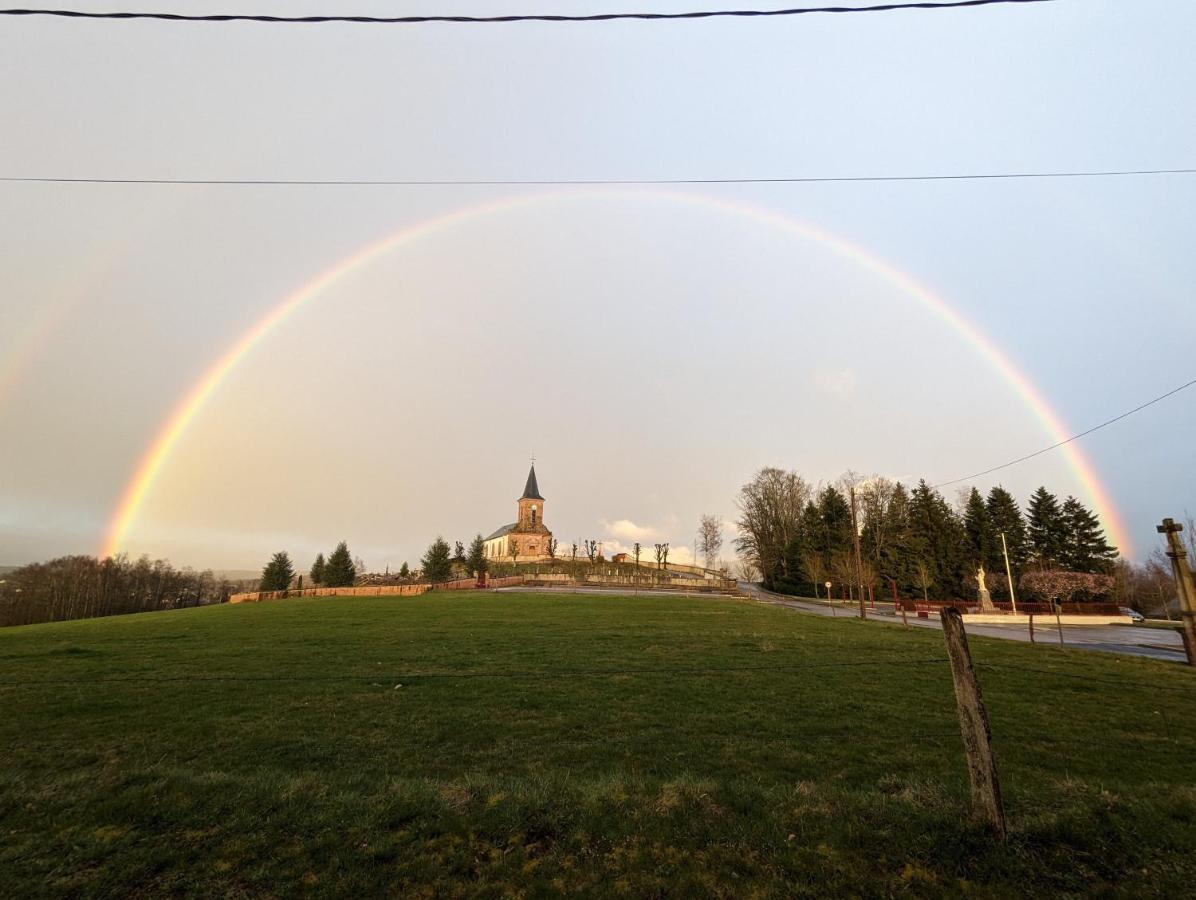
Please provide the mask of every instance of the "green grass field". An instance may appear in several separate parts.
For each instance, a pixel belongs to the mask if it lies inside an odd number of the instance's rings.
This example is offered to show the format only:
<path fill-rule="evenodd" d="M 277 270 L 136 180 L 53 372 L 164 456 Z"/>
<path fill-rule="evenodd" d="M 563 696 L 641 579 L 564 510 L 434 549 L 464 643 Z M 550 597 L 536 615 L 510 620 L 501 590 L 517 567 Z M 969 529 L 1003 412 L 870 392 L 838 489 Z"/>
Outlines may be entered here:
<path fill-rule="evenodd" d="M 625 895 L 635 896 L 1026 895 L 1190 896 L 1196 877 L 1196 677 L 1178 665 L 977 639 L 971 643 L 991 716 L 1010 826 L 1009 844 L 999 849 L 967 816 L 967 783 L 941 635 L 934 631 L 806 616 L 734 599 L 438 594 L 415 598 L 322 598 L 149 614 L 0 631 L 0 896 L 391 894 L 396 896 Z"/>

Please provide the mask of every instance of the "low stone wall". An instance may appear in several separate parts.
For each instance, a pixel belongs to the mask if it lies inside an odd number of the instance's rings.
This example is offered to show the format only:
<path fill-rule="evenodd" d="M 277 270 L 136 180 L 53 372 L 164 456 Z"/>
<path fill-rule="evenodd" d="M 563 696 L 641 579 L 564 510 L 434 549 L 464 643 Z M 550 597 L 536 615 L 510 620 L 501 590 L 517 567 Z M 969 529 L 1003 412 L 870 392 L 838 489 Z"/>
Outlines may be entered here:
<path fill-rule="evenodd" d="M 695 592 L 734 591 L 736 587 L 735 582 L 727 580 L 662 577 L 649 575 L 633 576 L 590 574 L 575 580 L 571 575 L 562 573 L 546 573 L 524 576 L 523 583 L 531 585 L 558 585 L 579 584 L 648 589 L 660 589 L 681 590 Z"/>
<path fill-rule="evenodd" d="M 320 588 L 297 590 L 265 592 L 251 592 L 236 594 L 229 597 L 229 603 L 255 602 L 300 597 L 339 596 L 374 596 L 419 595 L 431 589 L 429 584 L 410 584 L 357 587 Z"/>
<path fill-rule="evenodd" d="M 479 588 L 476 576 L 475 578 L 461 579 L 432 585 L 431 589 L 439 591 L 468 590 Z M 525 583 L 525 576 L 518 575 L 495 578 L 487 578 L 485 582 L 485 589 L 492 589 L 519 585 Z"/>
<path fill-rule="evenodd" d="M 302 597 L 337 596 L 410 596 L 423 594 L 432 590 L 468 590 L 477 589 L 477 578 L 468 578 L 433 585 L 429 584 L 381 585 L 356 587 L 321 588 L 268 592 L 250 592 L 237 594 L 230 596 L 228 603 L 255 602 Z M 508 577 L 488 579 L 485 588 L 507 587 L 522 584 L 525 576 L 510 576 Z"/>
<path fill-rule="evenodd" d="M 1129 616 L 1092 614 L 1084 615 L 1064 614 L 1059 617 L 1059 623 L 1065 625 L 1129 625 L 1134 624 Z M 962 615 L 965 624 L 1024 625 L 1028 627 L 1031 616 L 1020 614 L 988 614 L 979 613 Z M 1040 627 L 1052 626 L 1056 623 L 1055 615 L 1049 614 L 1034 614 L 1035 623 Z"/>
<path fill-rule="evenodd" d="M 523 585 L 558 585 L 581 584 L 644 589 L 664 589 L 694 592 L 734 592 L 737 584 L 732 580 L 665 577 L 654 573 L 637 576 L 589 574 L 578 580 L 566 573 L 545 573 L 541 574 L 510 576 L 486 579 L 485 590 Z M 378 585 L 358 587 L 324 588 L 267 592 L 249 592 L 232 595 L 228 603 L 258 602 L 301 597 L 344 596 L 412 596 L 434 591 L 478 590 L 478 583 L 476 577 L 435 584 Z"/>

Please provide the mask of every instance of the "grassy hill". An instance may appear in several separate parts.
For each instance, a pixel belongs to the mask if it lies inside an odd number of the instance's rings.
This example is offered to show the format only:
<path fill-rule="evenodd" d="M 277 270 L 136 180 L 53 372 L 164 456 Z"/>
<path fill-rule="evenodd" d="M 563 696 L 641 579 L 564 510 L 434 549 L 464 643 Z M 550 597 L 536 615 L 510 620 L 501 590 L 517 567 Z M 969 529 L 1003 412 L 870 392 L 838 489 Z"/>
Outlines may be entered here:
<path fill-rule="evenodd" d="M 942 639 L 936 632 L 805 616 L 746 602 L 712 599 L 436 594 L 417 598 L 319 598 L 23 627 L 0 631 L 0 868 L 8 895 L 392 893 L 413 896 L 502 895 L 506 892 L 703 896 L 943 895 L 1184 895 L 1196 876 L 1196 795 L 1190 768 L 1196 744 L 1196 677 L 1177 665 L 976 639 L 971 642 L 991 715 L 1010 824 L 1010 843 L 999 849 L 966 816 L 968 791 Z"/>

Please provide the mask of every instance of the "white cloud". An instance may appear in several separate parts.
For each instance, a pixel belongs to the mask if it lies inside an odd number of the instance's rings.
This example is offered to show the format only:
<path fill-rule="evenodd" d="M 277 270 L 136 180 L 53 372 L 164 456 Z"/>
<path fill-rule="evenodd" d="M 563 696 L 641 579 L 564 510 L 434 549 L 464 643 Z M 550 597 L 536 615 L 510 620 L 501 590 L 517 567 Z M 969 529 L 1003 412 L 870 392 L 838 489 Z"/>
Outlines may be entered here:
<path fill-rule="evenodd" d="M 840 369 L 826 369 L 816 370 L 813 375 L 814 384 L 817 388 L 825 393 L 837 396 L 847 396 L 854 393 L 858 383 L 858 377 L 854 369 L 847 368 Z"/>
<path fill-rule="evenodd" d="M 657 537 L 659 533 L 658 529 L 639 525 L 628 519 L 619 519 L 612 522 L 605 520 L 601 521 L 602 527 L 611 537 L 621 540 L 634 542 L 638 541 L 642 542 Z"/>
<path fill-rule="evenodd" d="M 641 525 L 629 519 L 600 520 L 604 533 L 600 541 L 604 554 L 608 559 L 617 553 L 627 553 L 629 557 L 633 555 L 633 546 L 636 541 L 641 543 L 641 563 L 655 563 L 655 543 L 669 542 L 669 562 L 681 564 L 695 564 L 692 548 L 677 541 L 671 536 L 676 531 L 680 520 L 674 513 L 664 516 L 664 525 Z"/>

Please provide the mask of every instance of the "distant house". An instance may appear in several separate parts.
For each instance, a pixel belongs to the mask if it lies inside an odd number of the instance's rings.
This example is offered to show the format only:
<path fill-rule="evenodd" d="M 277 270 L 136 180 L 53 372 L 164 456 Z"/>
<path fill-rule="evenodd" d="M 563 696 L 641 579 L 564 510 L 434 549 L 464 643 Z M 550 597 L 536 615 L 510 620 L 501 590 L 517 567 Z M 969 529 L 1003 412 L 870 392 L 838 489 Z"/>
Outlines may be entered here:
<path fill-rule="evenodd" d="M 625 553 L 620 553 L 614 554 L 612 558 L 612 562 L 617 563 L 624 563 L 628 562 L 628 554 L 624 552 Z"/>

